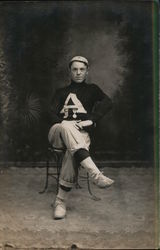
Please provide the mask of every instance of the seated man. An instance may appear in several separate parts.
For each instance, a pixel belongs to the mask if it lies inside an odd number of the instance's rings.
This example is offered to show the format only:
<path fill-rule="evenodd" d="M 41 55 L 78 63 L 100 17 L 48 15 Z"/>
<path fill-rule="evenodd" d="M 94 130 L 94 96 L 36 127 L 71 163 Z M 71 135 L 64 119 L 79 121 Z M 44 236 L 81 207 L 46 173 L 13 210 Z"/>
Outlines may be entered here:
<path fill-rule="evenodd" d="M 87 59 L 81 56 L 77 56 L 72 58 L 69 64 L 71 79 L 71 84 L 56 91 L 51 111 L 52 123 L 53 124 L 48 134 L 49 141 L 54 148 L 65 148 L 66 150 L 62 163 L 62 167 L 60 173 L 59 188 L 55 203 L 54 219 L 61 219 L 65 217 L 66 213 L 66 203 L 69 192 L 71 189 L 75 180 L 75 162 L 77 162 L 87 171 L 94 182 L 98 187 L 103 188 L 110 186 L 114 181 L 101 173 L 91 158 L 89 153 L 90 139 L 89 132 L 94 126 L 95 122 L 103 116 L 111 107 L 111 101 L 107 95 L 95 84 L 86 84 L 86 78 L 88 74 L 88 69 L 89 65 Z M 98 107 L 95 107 L 96 103 Z"/>

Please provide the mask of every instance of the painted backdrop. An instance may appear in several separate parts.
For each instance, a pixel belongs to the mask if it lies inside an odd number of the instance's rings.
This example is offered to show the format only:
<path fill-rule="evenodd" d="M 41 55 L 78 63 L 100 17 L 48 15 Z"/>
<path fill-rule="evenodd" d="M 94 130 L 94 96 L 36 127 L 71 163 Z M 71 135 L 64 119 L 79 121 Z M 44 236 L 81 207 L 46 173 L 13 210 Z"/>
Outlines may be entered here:
<path fill-rule="evenodd" d="M 115 1 L 91 1 L 70 1 L 43 1 L 30 2 L 24 1 L 4 2 L 0 2 L 0 127 L 1 131 L 0 150 L 0 161 L 42 161 L 46 159 L 47 137 L 49 126 L 47 121 L 46 112 L 49 107 L 52 95 L 57 88 L 70 84 L 68 68 L 68 62 L 74 55 L 82 55 L 88 58 L 90 65 L 90 71 L 88 82 L 96 83 L 110 96 L 113 102 L 113 110 L 99 122 L 92 138 L 92 149 L 96 158 L 104 160 L 120 160 L 153 161 L 153 95 L 152 62 L 152 1 Z"/>

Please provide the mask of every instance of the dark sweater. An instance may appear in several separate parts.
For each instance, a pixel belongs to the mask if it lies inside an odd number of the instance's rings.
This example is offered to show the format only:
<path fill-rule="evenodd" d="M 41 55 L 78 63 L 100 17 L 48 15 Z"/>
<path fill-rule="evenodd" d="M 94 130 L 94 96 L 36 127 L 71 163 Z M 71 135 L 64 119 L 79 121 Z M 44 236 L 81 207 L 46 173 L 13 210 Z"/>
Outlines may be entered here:
<path fill-rule="evenodd" d="M 94 84 L 89 84 L 85 82 L 81 83 L 76 83 L 72 81 L 71 84 L 63 88 L 57 89 L 53 98 L 53 101 L 51 105 L 50 116 L 52 124 L 59 123 L 63 120 L 92 120 L 93 122 L 94 123 L 106 114 L 110 109 L 112 105 L 110 98 L 96 85 Z"/>

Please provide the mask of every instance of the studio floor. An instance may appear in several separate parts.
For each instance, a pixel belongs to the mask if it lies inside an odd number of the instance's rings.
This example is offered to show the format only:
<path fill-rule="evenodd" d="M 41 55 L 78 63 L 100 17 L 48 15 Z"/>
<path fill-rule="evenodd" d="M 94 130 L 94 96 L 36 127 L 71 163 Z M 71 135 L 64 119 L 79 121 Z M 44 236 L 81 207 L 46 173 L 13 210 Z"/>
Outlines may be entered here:
<path fill-rule="evenodd" d="M 0 249 L 78 249 L 155 249 L 156 239 L 155 226 L 156 222 L 155 205 L 154 174 L 153 168 L 137 167 L 132 166 L 125 168 L 108 167 L 104 169 L 105 174 L 116 181 L 110 188 L 104 189 L 100 189 L 92 184 L 92 189 L 97 196 L 102 199 L 99 201 L 93 201 L 88 194 L 86 181 L 79 179 L 83 189 L 73 189 L 68 200 L 68 209 L 66 218 L 62 220 L 53 220 L 53 209 L 50 204 L 55 200 L 56 188 L 56 183 L 54 179 L 50 179 L 48 191 L 42 195 L 38 193 L 43 189 L 45 178 L 45 168 L 2 168 L 0 173 Z"/>

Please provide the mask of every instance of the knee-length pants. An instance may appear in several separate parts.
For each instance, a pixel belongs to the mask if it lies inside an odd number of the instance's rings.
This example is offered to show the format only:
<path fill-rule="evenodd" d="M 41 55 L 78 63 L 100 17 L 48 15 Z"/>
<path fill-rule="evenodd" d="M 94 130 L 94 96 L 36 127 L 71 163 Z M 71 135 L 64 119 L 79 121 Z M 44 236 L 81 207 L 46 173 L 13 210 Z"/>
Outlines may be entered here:
<path fill-rule="evenodd" d="M 60 174 L 59 184 L 68 187 L 72 187 L 75 180 L 75 165 L 76 163 L 73 155 L 77 150 L 82 148 L 88 150 L 89 150 L 90 142 L 90 137 L 88 133 L 84 130 L 79 130 L 73 126 L 74 125 L 68 122 L 66 123 L 57 123 L 50 128 L 48 136 L 49 141 L 53 147 L 66 149 L 64 157 L 62 161 L 62 165 L 61 169 Z"/>

